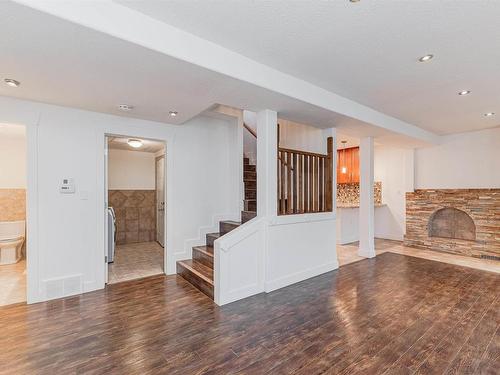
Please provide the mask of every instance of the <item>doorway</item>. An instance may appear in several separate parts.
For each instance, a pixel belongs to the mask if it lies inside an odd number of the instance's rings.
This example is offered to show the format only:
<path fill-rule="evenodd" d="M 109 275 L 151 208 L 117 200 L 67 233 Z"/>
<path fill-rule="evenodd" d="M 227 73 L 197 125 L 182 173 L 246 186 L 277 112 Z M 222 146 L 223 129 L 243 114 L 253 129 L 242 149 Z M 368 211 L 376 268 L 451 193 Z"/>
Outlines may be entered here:
<path fill-rule="evenodd" d="M 26 302 L 27 290 L 27 278 L 26 257 L 27 253 L 26 238 L 26 220 L 27 216 L 26 207 L 26 177 L 27 173 L 26 166 L 27 141 L 25 125 L 0 124 L 0 306 L 23 302 Z"/>
<path fill-rule="evenodd" d="M 106 241 L 106 283 L 111 284 L 160 274 L 164 274 L 165 244 L 165 216 L 166 212 L 165 201 L 165 164 L 166 152 L 165 143 L 161 141 L 127 136 L 110 136 L 106 136 L 105 181 L 106 219 L 105 223 Z"/>

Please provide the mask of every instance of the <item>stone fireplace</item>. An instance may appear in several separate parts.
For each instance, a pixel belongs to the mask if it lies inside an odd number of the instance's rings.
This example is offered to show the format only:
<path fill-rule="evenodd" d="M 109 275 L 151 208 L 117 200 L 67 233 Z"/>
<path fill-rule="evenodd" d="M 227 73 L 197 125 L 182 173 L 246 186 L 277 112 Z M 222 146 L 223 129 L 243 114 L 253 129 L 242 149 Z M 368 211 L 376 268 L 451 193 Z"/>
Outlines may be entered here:
<path fill-rule="evenodd" d="M 426 189 L 424 190 L 417 190 L 406 195 L 406 232 L 404 243 L 407 246 L 415 247 L 469 256 L 495 258 L 500 257 L 500 189 Z"/>

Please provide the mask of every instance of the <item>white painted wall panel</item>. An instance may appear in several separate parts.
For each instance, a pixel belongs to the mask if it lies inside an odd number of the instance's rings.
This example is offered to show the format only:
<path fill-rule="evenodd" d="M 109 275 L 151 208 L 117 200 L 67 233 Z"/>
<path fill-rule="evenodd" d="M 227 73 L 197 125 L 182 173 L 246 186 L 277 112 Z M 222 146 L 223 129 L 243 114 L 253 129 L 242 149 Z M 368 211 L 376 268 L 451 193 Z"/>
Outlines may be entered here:
<path fill-rule="evenodd" d="M 155 190 L 155 154 L 146 152 L 110 149 L 108 160 L 108 182 L 109 190 Z"/>

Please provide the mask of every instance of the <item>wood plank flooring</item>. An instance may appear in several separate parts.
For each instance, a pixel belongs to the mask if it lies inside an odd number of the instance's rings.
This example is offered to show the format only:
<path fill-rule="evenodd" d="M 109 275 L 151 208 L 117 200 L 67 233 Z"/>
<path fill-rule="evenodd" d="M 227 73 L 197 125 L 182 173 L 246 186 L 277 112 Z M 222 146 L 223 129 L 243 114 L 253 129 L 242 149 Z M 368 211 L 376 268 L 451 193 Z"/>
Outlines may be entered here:
<path fill-rule="evenodd" d="M 340 269 L 268 294 L 262 294 L 220 308 L 180 276 L 159 276 L 112 285 L 105 290 L 35 305 L 16 305 L 0 308 L 0 374 L 302 374 L 498 374 L 500 367 L 500 275 L 464 267 L 391 253 L 385 253 L 373 258 L 346 265 Z"/>

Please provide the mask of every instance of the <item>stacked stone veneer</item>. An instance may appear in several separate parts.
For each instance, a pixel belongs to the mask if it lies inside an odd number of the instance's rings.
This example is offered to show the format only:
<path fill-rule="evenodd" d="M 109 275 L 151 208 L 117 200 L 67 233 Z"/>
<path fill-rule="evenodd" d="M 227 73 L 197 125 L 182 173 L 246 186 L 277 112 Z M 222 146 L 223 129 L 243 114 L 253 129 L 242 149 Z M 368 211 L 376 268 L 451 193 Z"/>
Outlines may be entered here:
<path fill-rule="evenodd" d="M 156 190 L 109 190 L 109 205 L 114 208 L 116 217 L 117 233 L 117 244 L 127 244 L 131 243 L 156 241 L 156 203 L 155 205 L 156 194 Z"/>
<path fill-rule="evenodd" d="M 426 189 L 406 194 L 406 232 L 404 244 L 409 246 L 476 257 L 483 255 L 500 257 L 500 189 L 456 189 L 434 190 Z M 472 219 L 476 227 L 476 240 L 466 240 L 436 237 L 429 237 L 429 219 L 435 211 L 448 207 L 454 208 L 466 212 Z"/>
<path fill-rule="evenodd" d="M 337 206 L 359 206 L 360 187 L 360 183 L 343 183 L 341 184 L 337 184 Z M 374 204 L 382 204 L 382 186 L 381 182 L 374 182 Z"/>

